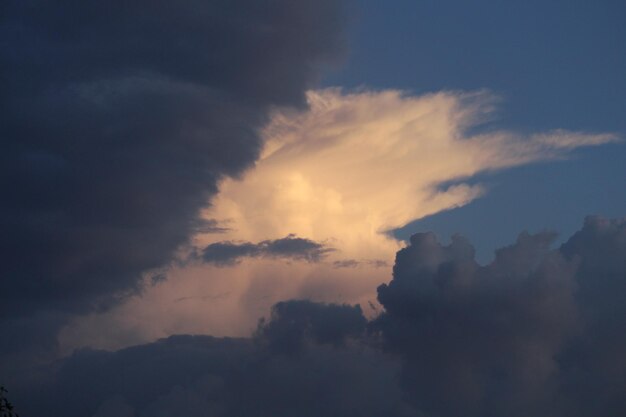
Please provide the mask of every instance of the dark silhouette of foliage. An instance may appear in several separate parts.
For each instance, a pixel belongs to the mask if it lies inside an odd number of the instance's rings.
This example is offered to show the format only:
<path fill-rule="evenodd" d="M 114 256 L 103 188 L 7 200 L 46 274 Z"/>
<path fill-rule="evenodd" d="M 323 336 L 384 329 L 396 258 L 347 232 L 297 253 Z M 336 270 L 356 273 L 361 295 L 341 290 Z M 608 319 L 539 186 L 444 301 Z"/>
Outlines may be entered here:
<path fill-rule="evenodd" d="M 17 413 L 13 411 L 13 406 L 6 397 L 7 390 L 2 386 L 0 386 L 0 417 L 20 417 Z"/>

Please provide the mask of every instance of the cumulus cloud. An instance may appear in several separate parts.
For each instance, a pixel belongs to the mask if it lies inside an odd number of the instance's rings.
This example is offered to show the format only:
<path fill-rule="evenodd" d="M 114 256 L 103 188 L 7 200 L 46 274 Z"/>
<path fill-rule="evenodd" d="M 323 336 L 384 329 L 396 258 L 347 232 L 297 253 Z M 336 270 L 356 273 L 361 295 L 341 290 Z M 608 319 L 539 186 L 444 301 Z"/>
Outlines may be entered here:
<path fill-rule="evenodd" d="M 616 141 L 615 136 L 558 130 L 528 135 L 482 128 L 496 106 L 491 94 L 448 92 L 419 96 L 397 91 L 310 90 L 320 69 L 341 55 L 342 2 L 313 0 L 256 2 L 252 0 L 99 2 L 75 0 L 63 5 L 37 0 L 6 1 L 0 7 L 1 60 L 0 130 L 4 147 L 0 156 L 1 224 L 0 365 L 23 414 L 76 416 L 133 415 L 315 415 L 406 416 L 503 415 L 614 415 L 624 408 L 625 241 L 624 222 L 593 218 L 559 250 L 550 250 L 551 234 L 523 235 L 486 267 L 476 264 L 470 244 L 459 237 L 444 247 L 427 235 L 418 236 L 398 254 L 392 282 L 379 287 L 378 300 L 386 310 L 368 325 L 365 315 L 375 312 L 374 289 L 389 268 L 387 263 L 402 245 L 385 232 L 425 215 L 465 204 L 486 191 L 465 181 L 477 173 L 566 156 L 573 149 Z M 204 336 L 180 336 L 117 351 L 81 350 L 51 365 L 59 327 L 69 322 L 59 336 L 67 351 L 82 345 L 118 348 L 178 333 L 246 334 L 273 304 L 272 316 L 258 326 L 254 338 L 220 339 Z M 198 252 L 203 265 L 170 264 L 171 260 Z M 294 297 L 327 302 L 304 301 L 274 302 Z"/>
<path fill-rule="evenodd" d="M 233 228 L 222 236 L 196 235 L 198 245 L 214 244 L 224 240 L 254 241 L 279 238 L 290 233 L 319 242 L 328 242 L 335 250 L 324 259 L 335 267 L 328 273 L 328 265 L 317 265 L 317 271 L 303 268 L 299 274 L 315 277 L 330 273 L 337 282 L 352 282 L 353 294 L 331 288 L 321 299 L 330 302 L 336 294 L 343 293 L 345 302 L 364 302 L 374 294 L 365 294 L 362 283 L 370 288 L 401 245 L 388 232 L 423 216 L 464 205 L 487 192 L 481 184 L 468 180 L 479 173 L 564 157 L 573 149 L 609 143 L 618 140 L 613 134 L 590 134 L 560 130 L 524 135 L 512 131 L 498 130 L 492 125 L 498 99 L 488 92 L 443 92 L 418 96 L 395 90 L 346 92 L 339 89 L 325 89 L 307 93 L 308 109 L 301 111 L 276 111 L 263 132 L 265 143 L 260 159 L 241 178 L 224 180 L 212 206 L 205 211 L 206 218 L 229 219 Z M 250 281 L 259 273 L 257 265 L 253 263 L 243 269 L 227 273 L 247 276 Z M 360 271 L 360 279 L 349 270 L 357 266 L 370 272 Z M 296 299 L 304 294 L 291 293 Z M 275 269 L 286 268 L 278 264 Z"/>
<path fill-rule="evenodd" d="M 309 239 L 299 238 L 294 235 L 288 235 L 287 237 L 274 240 L 266 240 L 255 244 L 250 242 L 236 243 L 227 241 L 223 242 L 212 243 L 203 249 L 198 257 L 204 262 L 214 264 L 218 266 L 226 266 L 233 265 L 239 262 L 241 258 L 255 258 L 259 257 L 282 258 L 312 262 L 318 262 L 334 249 Z"/>
<path fill-rule="evenodd" d="M 557 368 L 555 357 L 576 328 L 577 312 L 574 300 L 575 283 L 574 278 L 575 266 L 567 262 L 560 254 L 550 252 L 549 247 L 554 235 L 545 233 L 532 236 L 523 233 L 515 245 L 499 250 L 492 264 L 482 267 L 475 262 L 473 247 L 457 236 L 448 247 L 440 245 L 431 234 L 413 235 L 410 246 L 397 254 L 393 281 L 378 288 L 379 300 L 386 310 L 374 324 L 382 333 L 389 349 L 402 355 L 407 361 L 404 380 L 418 403 L 443 415 L 544 415 L 541 409 L 533 408 L 539 403 L 553 399 L 553 381 Z M 454 393 L 454 401 L 446 401 L 449 393 Z"/>
<path fill-rule="evenodd" d="M 569 259 L 578 264 L 576 279 L 578 287 L 576 298 L 581 317 L 581 329 L 567 349 L 563 351 L 559 358 L 567 383 L 563 384 L 566 391 L 572 398 L 577 398 L 570 410 L 571 415 L 618 415 L 626 409 L 626 399 L 622 394 L 626 389 L 626 358 L 623 353 L 626 349 L 626 335 L 623 330 L 626 325 L 626 219 L 607 219 L 599 217 L 588 217 L 582 230 L 573 235 L 562 247 L 561 252 Z"/>
<path fill-rule="evenodd" d="M 473 247 L 459 236 L 446 246 L 439 244 L 431 233 L 412 236 L 410 246 L 398 252 L 391 282 L 378 287 L 379 300 L 386 311 L 371 324 L 383 337 L 385 349 L 404 358 L 403 382 L 415 402 L 435 415 L 448 416 L 506 415 L 511 416 L 610 416 L 624 409 L 626 403 L 618 391 L 626 389 L 624 354 L 626 342 L 618 328 L 626 325 L 626 316 L 623 301 L 626 294 L 626 220 L 608 220 L 589 218 L 582 229 L 557 250 L 549 249 L 555 235 L 547 232 L 534 235 L 522 233 L 515 244 L 497 251 L 495 261 L 483 267 L 475 263 Z"/>
<path fill-rule="evenodd" d="M 213 233 L 227 231 L 210 220 L 202 221 L 198 214 L 216 191 L 219 179 L 239 174 L 257 158 L 262 144 L 257 132 L 276 106 L 304 106 L 304 91 L 313 84 L 321 67 L 333 62 L 340 55 L 343 14 L 341 2 L 316 0 L 256 2 L 247 0 L 102 2 L 98 1 L 72 1 L 61 5 L 50 1 L 3 1 L 0 22 L 2 71 L 2 89 L 0 122 L 3 147 L 0 163 L 2 198 L 0 209 L 2 261 L 0 311 L 3 320 L 28 318 L 47 320 L 40 315 L 84 313 L 110 307 L 126 294 L 138 289 L 142 272 L 168 264 L 177 249 L 198 231 Z"/>
<path fill-rule="evenodd" d="M 119 329 L 124 335 L 132 331 L 144 342 L 176 332 L 209 331 L 217 335 L 240 336 L 249 333 L 259 315 L 267 314 L 274 303 L 287 298 L 310 298 L 318 301 L 361 303 L 367 316 L 376 313 L 368 304 L 376 299 L 374 288 L 389 271 L 395 253 L 403 245 L 385 232 L 423 216 L 465 204 L 486 192 L 480 183 L 469 180 L 478 173 L 567 156 L 571 150 L 584 146 L 593 146 L 617 140 L 614 135 L 581 133 L 558 130 L 527 135 L 496 129 L 493 123 L 497 100 L 488 92 L 444 92 L 419 96 L 400 91 L 367 91 L 345 92 L 336 88 L 307 93 L 308 110 L 275 111 L 263 131 L 264 149 L 256 165 L 237 178 L 223 180 L 211 207 L 204 210 L 202 217 L 220 222 L 230 229 L 220 233 L 197 233 L 193 242 L 200 252 L 207 247 L 211 256 L 265 254 L 255 244 L 277 240 L 291 234 L 335 248 L 317 262 L 301 262 L 296 265 L 266 256 L 248 257 L 245 262 L 215 267 L 215 262 L 205 264 L 204 268 L 176 268 L 168 273 L 170 280 L 145 289 L 142 297 L 134 297 L 113 312 L 98 316 L 91 315 L 72 322 L 60 336 L 65 347 L 100 344 L 103 335 L 93 333 L 95 328 Z M 218 303 L 206 303 L 199 299 L 181 305 L 173 300 L 193 294 L 213 294 L 231 292 L 231 297 Z M 105 348 L 126 344 L 123 337 L 111 334 Z M 144 317 L 143 325 L 128 317 Z M 223 242 L 253 242 L 243 246 Z"/>
<path fill-rule="evenodd" d="M 379 300 L 385 311 L 368 323 L 359 306 L 295 300 L 276 303 L 268 320 L 261 320 L 252 338 L 215 338 L 207 336 L 175 336 L 152 343 L 111 352 L 83 349 L 56 364 L 38 384 L 13 388 L 15 405 L 26 413 L 77 416 L 113 413 L 150 417 L 177 413 L 192 416 L 293 416 L 343 415 L 436 417 L 469 416 L 607 417 L 618 415 L 625 409 L 626 372 L 624 327 L 626 323 L 626 221 L 589 217 L 583 228 L 560 247 L 553 249 L 554 233 L 521 234 L 515 243 L 499 250 L 492 264 L 477 265 L 471 243 L 457 235 L 448 246 L 440 244 L 431 233 L 413 235 L 410 245 L 398 252 L 391 281 L 378 287 Z"/>

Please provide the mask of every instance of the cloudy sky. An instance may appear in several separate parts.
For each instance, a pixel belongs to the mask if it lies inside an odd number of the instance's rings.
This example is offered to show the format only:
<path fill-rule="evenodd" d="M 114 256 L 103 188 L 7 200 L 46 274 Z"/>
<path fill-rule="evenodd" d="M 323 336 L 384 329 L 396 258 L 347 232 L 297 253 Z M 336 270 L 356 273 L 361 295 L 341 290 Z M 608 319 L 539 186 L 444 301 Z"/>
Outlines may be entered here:
<path fill-rule="evenodd" d="M 97 2 L 20 0 L 0 5 L 2 109 L 1 203 L 0 381 L 20 415 L 81 416 L 422 416 L 615 416 L 626 410 L 626 340 L 622 329 L 626 326 L 626 118 L 626 6 L 618 1 L 500 2 L 496 1 L 244 0 Z"/>

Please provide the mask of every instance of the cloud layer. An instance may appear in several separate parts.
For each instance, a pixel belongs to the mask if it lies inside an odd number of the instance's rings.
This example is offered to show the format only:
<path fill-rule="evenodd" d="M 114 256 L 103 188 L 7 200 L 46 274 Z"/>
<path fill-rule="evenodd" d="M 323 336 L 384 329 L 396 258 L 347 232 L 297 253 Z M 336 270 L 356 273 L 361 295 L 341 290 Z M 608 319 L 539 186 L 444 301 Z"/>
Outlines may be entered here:
<path fill-rule="evenodd" d="M 461 237 L 455 237 L 450 245 L 440 245 L 431 233 L 413 235 L 410 245 L 398 252 L 391 281 L 378 287 L 379 300 L 386 310 L 368 323 L 358 306 L 322 304 L 302 300 L 277 303 L 268 321 L 261 321 L 252 339 L 219 339 L 206 336 L 178 336 L 114 352 L 85 349 L 58 363 L 38 385 L 16 387 L 14 402 L 24 413 L 75 416 L 125 415 L 150 417 L 179 413 L 190 416 L 343 415 L 439 417 L 466 416 L 615 416 L 625 409 L 626 367 L 623 355 L 626 345 L 622 330 L 626 324 L 626 221 L 589 217 L 583 228 L 558 249 L 550 249 L 554 233 L 522 234 L 513 245 L 500 249 L 491 265 L 477 265 L 471 244 Z"/>
<path fill-rule="evenodd" d="M 262 145 L 257 130 L 267 122 L 269 110 L 279 106 L 304 106 L 304 90 L 312 86 L 321 67 L 330 64 L 339 56 L 342 42 L 343 12 L 341 2 L 329 1 L 175 1 L 147 1 L 123 2 L 73 1 L 62 4 L 32 0 L 3 2 L 0 22 L 2 71 L 2 90 L 0 122 L 3 147 L 0 163 L 2 202 L 0 208 L 2 260 L 0 304 L 1 328 L 44 328 L 68 314 L 88 312 L 110 307 L 125 295 L 138 289 L 142 272 L 168 264 L 176 250 L 199 230 L 208 231 L 199 213 L 217 189 L 217 183 L 222 177 L 236 175 L 256 160 Z M 43 332 L 36 338 L 43 344 Z"/>

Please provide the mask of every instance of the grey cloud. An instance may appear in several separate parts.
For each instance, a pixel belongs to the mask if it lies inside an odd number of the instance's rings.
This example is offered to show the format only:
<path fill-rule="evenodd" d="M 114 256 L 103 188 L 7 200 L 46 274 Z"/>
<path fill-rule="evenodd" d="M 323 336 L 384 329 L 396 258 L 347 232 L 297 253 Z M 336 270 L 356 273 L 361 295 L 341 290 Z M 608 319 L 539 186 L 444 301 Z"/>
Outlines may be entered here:
<path fill-rule="evenodd" d="M 559 359 L 564 379 L 563 388 L 570 398 L 578 399 L 571 403 L 570 415 L 615 416 L 626 410 L 626 398 L 623 394 L 626 390 L 626 326 L 626 219 L 617 219 L 611 220 L 598 217 L 587 217 L 583 229 L 570 238 L 560 249 L 565 256 L 578 264 L 576 279 L 577 287 L 576 298 L 581 318 L 580 330 L 565 350 L 560 354 Z"/>
<path fill-rule="evenodd" d="M 257 333 L 257 337 L 269 346 L 271 350 L 283 353 L 296 353 L 302 351 L 308 343 L 323 344 L 328 344 L 336 346 L 342 346 L 350 339 L 358 339 L 364 334 L 366 326 L 366 320 L 363 315 L 360 306 L 341 305 L 316 303 L 306 300 L 292 300 L 277 303 L 272 309 L 271 320 L 267 323 L 261 321 Z"/>
<path fill-rule="evenodd" d="M 357 415 L 361 416 L 468 417 L 478 416 L 605 417 L 620 415 L 626 407 L 625 327 L 626 323 L 626 221 L 588 217 L 583 228 L 560 247 L 553 249 L 554 233 L 521 234 L 515 244 L 498 250 L 494 261 L 486 266 L 476 263 L 471 243 L 457 235 L 448 246 L 439 244 L 433 234 L 414 234 L 408 247 L 398 252 L 391 281 L 378 287 L 379 300 L 385 311 L 368 323 L 359 306 L 324 304 L 296 299 L 276 304 L 268 321 L 261 320 L 253 338 L 221 339 L 205 336 L 176 336 L 153 343 L 112 352 L 82 350 L 11 388 L 13 404 L 26 415 L 100 416 L 110 412 L 148 417 L 175 413 L 192 416 L 334 416 Z"/>
<path fill-rule="evenodd" d="M 394 417 L 415 415 L 403 401 L 398 381 L 398 363 L 380 352 L 363 346 L 335 346 L 331 344 L 317 344 L 312 339 L 305 349 L 286 355 L 266 348 L 262 341 L 250 339 L 219 339 L 206 336 L 173 336 L 153 343 L 113 352 L 83 350 L 60 362 L 48 380 L 25 396 L 15 396 L 14 403 L 22 415 L 45 415 L 71 417 L 117 415 L 112 413 L 145 417 L 177 415 L 192 417 L 199 416 L 286 416 L 341 416 L 352 415 L 377 417 L 382 415 Z M 343 316 L 351 308 L 339 306 L 318 306 L 317 314 L 327 308 Z M 261 338 L 269 337 L 264 333 Z"/>
<path fill-rule="evenodd" d="M 282 258 L 298 260 L 303 260 L 309 262 L 318 262 L 334 249 L 309 239 L 296 237 L 295 235 L 288 235 L 287 237 L 274 240 L 267 240 L 257 243 L 245 242 L 241 243 L 229 242 L 220 242 L 211 244 L 205 247 L 198 256 L 202 261 L 220 266 L 230 266 L 236 264 L 243 258 L 257 258 L 261 257 Z"/>
<path fill-rule="evenodd" d="M 315 82 L 320 68 L 336 60 L 342 50 L 343 3 L 332 0 L 275 0 L 264 2 L 250 0 L 116 1 L 74 0 L 62 3 L 34 0 L 7 0 L 0 5 L 1 65 L 0 126 L 3 148 L 0 158 L 0 245 L 2 249 L 0 307 L 0 331 L 14 318 L 50 322 L 45 316 L 81 313 L 104 309 L 136 289 L 142 272 L 167 265 L 176 250 L 196 231 L 220 232 L 223 226 L 199 219 L 199 213 L 216 191 L 219 178 L 238 175 L 257 158 L 261 144 L 256 130 L 266 122 L 270 110 L 277 106 L 303 106 L 303 92 Z"/>
<path fill-rule="evenodd" d="M 338 260 L 333 262 L 333 267 L 336 268 L 354 268 L 360 265 L 362 263 L 358 261 L 353 259 L 345 259 L 343 260 Z"/>
<path fill-rule="evenodd" d="M 495 260 L 485 267 L 475 263 L 473 246 L 457 235 L 449 246 L 441 246 L 432 234 L 420 234 L 412 236 L 410 246 L 397 253 L 392 282 L 378 287 L 378 297 L 385 310 L 370 326 L 382 336 L 385 349 L 401 356 L 405 361 L 403 376 L 404 385 L 420 408 L 439 416 L 611 416 L 626 408 L 622 393 L 626 389 L 624 353 L 626 340 L 618 329 L 626 326 L 626 312 L 623 301 L 626 294 L 626 222 L 588 218 L 583 229 L 560 248 L 551 251 L 552 233 L 521 234 L 515 244 L 497 251 Z"/>
<path fill-rule="evenodd" d="M 198 219 L 197 222 L 196 231 L 199 233 L 216 234 L 225 233 L 232 230 L 231 228 L 227 227 L 227 222 L 219 222 L 214 219 Z"/>
<path fill-rule="evenodd" d="M 397 254 L 393 281 L 378 288 L 378 300 L 386 309 L 374 325 L 382 332 L 388 349 L 406 358 L 405 383 L 420 405 L 438 415 L 451 416 L 542 414 L 532 406 L 551 399 L 551 382 L 555 366 L 554 357 L 575 329 L 574 268 L 558 255 L 550 253 L 548 245 L 552 236 L 542 234 L 534 236 L 521 235 L 516 245 L 499 250 L 492 264 L 482 268 L 475 262 L 473 247 L 457 236 L 449 246 L 441 246 L 432 234 L 422 234 L 411 237 L 411 245 Z M 444 401 L 453 391 L 455 396 L 454 401 Z"/>
<path fill-rule="evenodd" d="M 385 260 L 375 259 L 358 260 L 352 259 L 346 259 L 342 260 L 338 260 L 333 262 L 333 268 L 353 268 L 358 267 L 362 265 L 366 265 L 371 266 L 377 268 L 387 267 L 388 263 Z"/>

